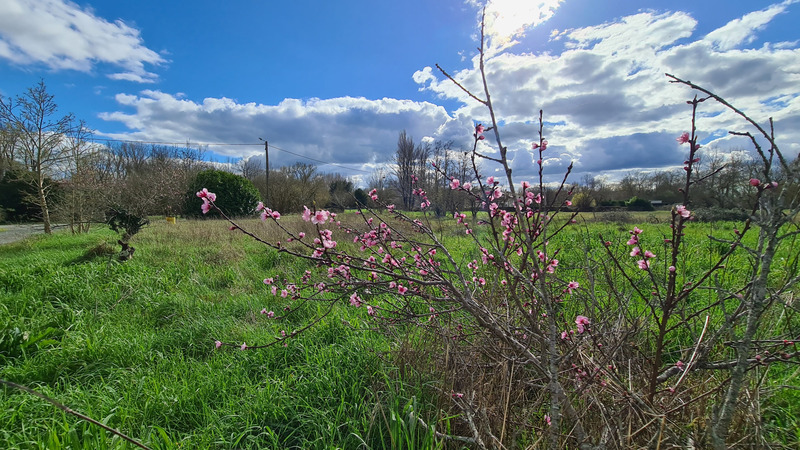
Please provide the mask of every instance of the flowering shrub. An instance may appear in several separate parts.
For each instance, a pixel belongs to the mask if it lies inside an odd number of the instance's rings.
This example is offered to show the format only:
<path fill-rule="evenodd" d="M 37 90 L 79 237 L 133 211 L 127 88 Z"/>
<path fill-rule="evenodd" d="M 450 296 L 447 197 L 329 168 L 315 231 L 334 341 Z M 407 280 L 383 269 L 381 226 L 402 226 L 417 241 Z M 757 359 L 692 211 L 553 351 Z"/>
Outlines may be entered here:
<path fill-rule="evenodd" d="M 798 211 L 798 201 L 783 186 L 794 176 L 771 135 L 745 116 L 769 145 L 767 151 L 749 134 L 762 160 L 763 180 L 748 180 L 757 195 L 748 219 L 730 235 L 711 238 L 725 247 L 700 266 L 686 249 L 685 232 L 693 220 L 690 193 L 700 180 L 694 175 L 700 147 L 695 127 L 697 106 L 710 98 L 730 107 L 728 103 L 700 87 L 671 76 L 676 81 L 708 96 L 690 101 L 692 128 L 676 140 L 687 147 L 682 203 L 672 209 L 669 235 L 633 226 L 626 236 L 598 236 L 602 253 L 587 248 L 584 261 L 560 261 L 571 249 L 555 246 L 560 236 L 576 226 L 576 213 L 563 213 L 573 194 L 566 182 L 571 166 L 553 194 L 544 187 L 542 157 L 548 146 L 540 110 L 538 136 L 530 147 L 540 175 L 534 180 L 513 180 L 488 91 L 482 97 L 469 93 L 487 107 L 493 120 L 487 127 L 478 122 L 473 131 L 474 185 L 448 176 L 449 188 L 473 197 L 486 211 L 479 221 L 456 211 L 453 224 L 474 246 L 474 251 L 453 245 L 436 232 L 426 213 L 415 217 L 383 202 L 375 189 L 368 194 L 385 212 L 365 208 L 346 220 L 329 211 L 305 207 L 301 217 L 314 232 L 302 232 L 287 226 L 279 213 L 259 203 L 260 217 L 285 233 L 281 241 L 267 241 L 231 221 L 231 227 L 274 249 L 313 262 L 317 270 L 308 270 L 297 280 L 264 279 L 272 294 L 286 300 L 283 312 L 261 310 L 267 320 L 280 321 L 305 302 L 320 302 L 328 306 L 302 329 L 282 333 L 271 342 L 255 344 L 214 342 L 217 348 L 228 346 L 243 350 L 281 344 L 322 320 L 337 304 L 365 310 L 365 315 L 380 330 L 425 333 L 426 339 L 415 344 L 432 350 L 427 369 L 440 369 L 449 386 L 440 390 L 459 412 L 464 427 L 438 436 L 483 448 L 517 445 L 545 435 L 550 448 L 628 447 L 695 444 L 725 448 L 748 372 L 753 368 L 798 358 L 796 320 L 775 331 L 763 325 L 782 297 L 798 280 L 796 273 L 776 281 L 769 276 L 782 239 L 797 233 L 780 234 Z M 725 265 L 735 252 L 750 258 L 751 272 L 729 280 Z M 505 177 L 483 177 L 478 171 L 477 159 L 494 161 Z M 216 209 L 217 195 L 204 189 L 196 193 L 203 201 L 203 212 Z M 499 157 L 480 153 L 479 145 L 491 131 Z M 432 205 L 423 188 L 413 190 L 423 213 Z M 573 277 L 577 267 L 586 286 Z M 756 245 L 744 237 L 757 232 Z M 781 164 L 779 172 L 772 168 L 774 158 Z"/>

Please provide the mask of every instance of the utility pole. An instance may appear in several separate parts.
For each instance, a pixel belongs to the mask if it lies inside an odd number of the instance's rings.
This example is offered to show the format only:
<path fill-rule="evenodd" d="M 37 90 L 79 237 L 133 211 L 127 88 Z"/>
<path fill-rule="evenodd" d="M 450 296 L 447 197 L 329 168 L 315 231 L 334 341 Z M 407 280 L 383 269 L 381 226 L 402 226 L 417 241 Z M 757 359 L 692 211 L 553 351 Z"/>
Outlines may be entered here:
<path fill-rule="evenodd" d="M 270 197 L 271 191 L 270 193 L 269 178 L 269 148 L 268 141 L 264 139 L 265 145 L 265 178 L 266 196 L 265 200 L 268 205 L 270 205 Z"/>

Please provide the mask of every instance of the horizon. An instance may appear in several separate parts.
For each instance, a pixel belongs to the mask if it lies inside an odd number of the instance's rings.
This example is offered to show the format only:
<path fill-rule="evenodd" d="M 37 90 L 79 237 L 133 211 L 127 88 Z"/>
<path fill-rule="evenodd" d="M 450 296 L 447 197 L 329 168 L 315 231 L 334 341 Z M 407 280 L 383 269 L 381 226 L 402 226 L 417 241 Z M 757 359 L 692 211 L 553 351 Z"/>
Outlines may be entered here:
<path fill-rule="evenodd" d="M 389 4 L 359 0 L 343 6 L 309 1 L 275 5 L 252 1 L 235 4 L 197 4 L 142 1 L 133 9 L 117 2 L 47 0 L 35 3 L 13 0 L 0 4 L 0 95 L 14 97 L 43 78 L 63 113 L 72 112 L 95 130 L 95 138 L 206 145 L 218 161 L 263 155 L 263 137 L 278 151 L 270 155 L 272 166 L 314 161 L 321 172 L 338 172 L 361 183 L 373 170 L 391 161 L 399 133 L 404 130 L 417 142 L 452 139 L 456 148 L 470 148 L 474 124 L 488 121 L 487 112 L 435 69 L 437 63 L 467 87 L 478 89 L 476 53 L 479 16 L 483 3 L 475 0 Z M 529 143 L 538 140 L 537 110 L 544 109 L 545 137 L 550 142 L 545 168 L 556 179 L 571 161 L 575 161 L 573 183 L 588 175 L 618 178 L 629 172 L 680 169 L 685 154 L 674 139 L 689 128 L 688 89 L 668 84 L 665 71 L 709 88 L 762 123 L 772 116 L 785 155 L 793 158 L 800 152 L 799 37 L 794 25 L 800 12 L 796 0 L 751 5 L 747 2 L 641 2 L 636 9 L 619 0 L 598 5 L 588 0 L 552 0 L 536 2 L 498 0 L 487 3 L 487 77 L 517 180 L 535 177 Z M 750 146 L 743 138 L 727 136 L 727 129 L 746 131 L 745 122 L 714 104 L 699 115 L 698 131 L 704 147 L 745 156 Z"/>

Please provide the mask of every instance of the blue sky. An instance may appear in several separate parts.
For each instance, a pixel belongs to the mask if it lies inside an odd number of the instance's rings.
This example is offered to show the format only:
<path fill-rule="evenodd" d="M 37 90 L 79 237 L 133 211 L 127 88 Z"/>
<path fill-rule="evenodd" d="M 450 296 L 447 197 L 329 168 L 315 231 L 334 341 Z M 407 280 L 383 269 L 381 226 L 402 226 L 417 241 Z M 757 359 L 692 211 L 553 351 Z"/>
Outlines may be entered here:
<path fill-rule="evenodd" d="M 674 137 L 688 128 L 687 90 L 668 83 L 662 73 L 670 72 L 710 88 L 762 121 L 773 115 L 783 150 L 794 156 L 800 149 L 800 5 L 795 1 L 700 1 L 494 0 L 487 3 L 474 0 L 344 1 L 122 1 L 4 0 L 0 4 L 0 94 L 13 97 L 43 78 L 64 113 L 72 112 L 87 122 L 98 137 L 171 142 L 256 144 L 252 146 L 209 145 L 208 149 L 223 157 L 246 157 L 262 153 L 259 137 L 284 150 L 340 165 L 319 168 L 361 178 L 390 162 L 400 130 L 405 130 L 416 140 L 454 140 L 456 147 L 468 145 L 475 121 L 487 122 L 487 112 L 440 75 L 433 65 L 438 63 L 469 87 L 479 87 L 475 61 L 479 10 L 487 6 L 490 38 L 487 65 L 492 93 L 517 175 L 533 177 L 532 158 L 528 150 L 537 130 L 533 120 L 540 108 L 544 110 L 550 147 L 545 166 L 556 175 L 571 161 L 576 161 L 575 180 L 586 174 L 616 177 L 631 171 L 656 170 L 682 165 L 684 149 L 678 147 Z M 742 153 L 747 144 L 725 135 L 726 129 L 747 130 L 733 116 L 710 104 L 698 126 L 709 151 Z M 270 163 L 279 165 L 308 160 L 276 149 Z"/>

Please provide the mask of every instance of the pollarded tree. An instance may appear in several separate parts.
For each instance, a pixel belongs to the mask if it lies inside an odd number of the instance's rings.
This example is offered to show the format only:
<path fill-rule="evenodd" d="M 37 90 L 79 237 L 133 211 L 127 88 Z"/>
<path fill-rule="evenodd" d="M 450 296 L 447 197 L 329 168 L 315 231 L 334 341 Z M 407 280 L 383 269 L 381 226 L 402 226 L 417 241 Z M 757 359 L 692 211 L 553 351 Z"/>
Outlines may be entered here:
<path fill-rule="evenodd" d="M 51 190 L 48 178 L 54 176 L 68 154 L 65 144 L 66 136 L 72 133 L 75 123 L 72 113 L 58 118 L 58 105 L 53 101 L 54 96 L 48 93 L 44 81 L 38 83 L 13 99 L 0 97 L 0 122 L 5 129 L 15 130 L 17 134 L 16 147 L 17 156 L 31 173 L 30 182 L 36 191 L 33 201 L 41 210 L 45 233 L 51 233 L 50 208 L 48 201 Z"/>

